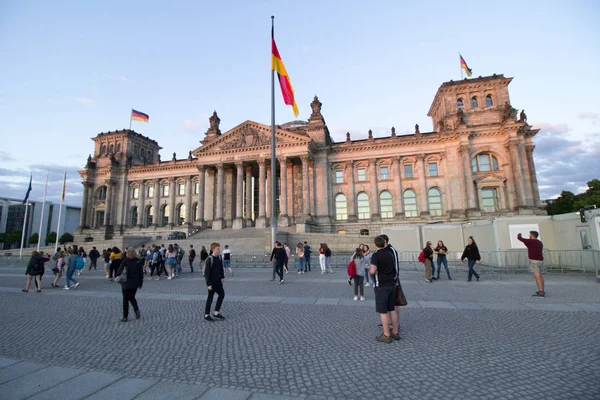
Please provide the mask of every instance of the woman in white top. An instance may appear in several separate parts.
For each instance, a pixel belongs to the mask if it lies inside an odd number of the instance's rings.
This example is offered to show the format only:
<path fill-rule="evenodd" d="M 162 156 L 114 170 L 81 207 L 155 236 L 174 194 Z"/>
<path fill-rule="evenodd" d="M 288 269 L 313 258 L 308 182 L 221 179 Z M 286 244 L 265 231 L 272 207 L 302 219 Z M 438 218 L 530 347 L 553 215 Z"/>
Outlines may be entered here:
<path fill-rule="evenodd" d="M 299 275 L 304 274 L 304 266 L 305 262 L 304 255 L 304 247 L 302 243 L 298 243 L 296 250 L 296 260 L 297 270 Z"/>
<path fill-rule="evenodd" d="M 65 264 L 65 255 L 64 251 L 60 251 L 54 267 L 52 270 L 55 276 L 52 282 L 52 286 L 53 288 L 57 288 L 59 287 L 57 283 L 60 279 L 62 275 L 63 268 Z"/>
<path fill-rule="evenodd" d="M 373 284 L 374 287 L 375 285 L 375 277 L 369 274 L 372 253 L 370 253 L 370 249 L 368 245 L 364 244 L 363 247 L 363 260 L 365 272 L 365 287 L 369 287 L 370 286 L 369 281 L 369 276 Z"/>
<path fill-rule="evenodd" d="M 174 269 L 177 261 L 177 255 L 178 255 L 174 248 L 172 244 L 170 244 L 165 254 L 165 258 L 166 258 L 165 264 L 167 271 L 167 275 L 168 275 L 167 279 L 170 280 L 174 278 L 175 277 L 174 273 Z"/>

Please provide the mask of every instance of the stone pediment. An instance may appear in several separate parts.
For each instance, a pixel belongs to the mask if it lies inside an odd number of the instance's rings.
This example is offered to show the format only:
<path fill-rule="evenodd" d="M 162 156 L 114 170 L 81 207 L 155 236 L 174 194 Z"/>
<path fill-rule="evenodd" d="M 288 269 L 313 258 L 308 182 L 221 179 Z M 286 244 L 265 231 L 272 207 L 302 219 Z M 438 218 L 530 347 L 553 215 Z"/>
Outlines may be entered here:
<path fill-rule="evenodd" d="M 483 175 L 477 176 L 476 180 L 477 184 L 481 186 L 486 185 L 503 185 L 506 180 L 506 178 L 502 176 L 494 174 L 487 174 Z"/>
<path fill-rule="evenodd" d="M 193 155 L 211 153 L 217 153 L 222 151 L 241 150 L 270 146 L 271 142 L 271 127 L 250 121 L 247 121 L 228 131 L 213 141 L 196 149 L 193 153 Z M 311 138 L 304 135 L 278 128 L 276 131 L 277 145 L 299 145 L 311 143 Z"/>

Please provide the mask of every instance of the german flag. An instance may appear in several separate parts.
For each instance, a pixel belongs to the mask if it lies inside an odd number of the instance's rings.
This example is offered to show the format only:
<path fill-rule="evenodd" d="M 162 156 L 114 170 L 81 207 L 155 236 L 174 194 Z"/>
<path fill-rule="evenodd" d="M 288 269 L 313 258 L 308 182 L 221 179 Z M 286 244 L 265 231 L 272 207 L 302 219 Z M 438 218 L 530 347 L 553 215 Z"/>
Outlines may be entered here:
<path fill-rule="evenodd" d="M 295 118 L 299 113 L 297 105 L 295 100 L 293 88 L 288 74 L 282 61 L 275 42 L 273 36 L 273 31 L 272 34 L 272 70 L 277 72 L 279 82 L 285 104 L 292 106 Z"/>
<path fill-rule="evenodd" d="M 148 122 L 149 120 L 149 116 L 146 114 L 133 109 L 132 110 L 131 115 L 131 119 L 134 120 L 144 122 Z"/>
<path fill-rule="evenodd" d="M 461 68 L 463 68 L 465 72 L 468 77 L 471 77 L 472 73 L 472 69 L 471 69 L 468 67 L 466 62 L 460 53 L 459 54 L 460 58 Z"/>

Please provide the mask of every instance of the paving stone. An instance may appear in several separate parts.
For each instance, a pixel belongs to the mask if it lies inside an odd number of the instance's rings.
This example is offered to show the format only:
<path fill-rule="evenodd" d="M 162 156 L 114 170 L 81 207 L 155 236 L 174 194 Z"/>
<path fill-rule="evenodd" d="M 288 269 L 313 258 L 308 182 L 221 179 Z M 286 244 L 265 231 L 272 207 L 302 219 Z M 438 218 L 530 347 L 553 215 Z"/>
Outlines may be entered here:
<path fill-rule="evenodd" d="M 252 394 L 250 391 L 246 391 L 231 389 L 218 388 L 214 388 L 210 390 L 199 399 L 204 400 L 245 400 L 249 399 Z"/>
<path fill-rule="evenodd" d="M 600 304 L 593 304 L 575 303 L 568 304 L 584 311 L 593 312 L 600 312 Z"/>
<path fill-rule="evenodd" d="M 4 368 L 5 367 L 19 362 L 18 360 L 10 359 L 11 358 L 0 357 L 0 368 Z"/>
<path fill-rule="evenodd" d="M 46 365 L 37 363 L 27 362 L 19 362 L 0 369 L 0 384 L 29 374 L 46 367 Z"/>
<path fill-rule="evenodd" d="M 522 303 L 526 306 L 530 308 L 535 310 L 546 311 L 550 311 L 571 312 L 580 312 L 581 310 L 575 307 L 565 304 L 551 304 L 529 303 Z"/>
<path fill-rule="evenodd" d="M 180 400 L 191 400 L 200 398 L 207 390 L 206 385 L 196 384 L 190 384 L 166 382 L 159 382 L 135 398 L 135 400 L 155 400 L 159 399 Z"/>
<path fill-rule="evenodd" d="M 25 399 L 75 377 L 84 373 L 84 371 L 76 369 L 50 366 L 49 367 L 38 370 L 29 374 L 5 383 L 0 386 L 0 397 L 4 400 L 16 400 Z"/>
<path fill-rule="evenodd" d="M 130 378 L 124 378 L 119 380 L 88 397 L 86 400 L 114 400 L 112 399 L 127 400 L 132 399 L 141 394 L 157 383 L 155 381 L 146 379 Z"/>
<path fill-rule="evenodd" d="M 284 298 L 281 303 L 284 304 L 314 304 L 317 300 L 316 298 L 310 297 L 306 298 L 300 297 L 287 297 L 289 298 Z"/>
<path fill-rule="evenodd" d="M 322 305 L 338 305 L 340 299 L 336 298 L 318 298 L 315 304 Z"/>
<path fill-rule="evenodd" d="M 246 302 L 271 303 L 277 303 L 281 302 L 283 298 L 281 297 L 258 296 L 250 296 L 245 299 Z"/>
<path fill-rule="evenodd" d="M 524 310 L 528 310 L 529 308 L 519 303 L 480 303 L 485 309 L 492 310 L 509 310 L 513 311 Z"/>
<path fill-rule="evenodd" d="M 249 400 L 298 400 L 299 398 L 300 397 L 295 397 L 280 395 L 274 395 L 258 393 L 256 393 L 251 396 Z"/>
<path fill-rule="evenodd" d="M 72 379 L 62 383 L 38 394 L 27 400 L 52 400 L 56 399 L 67 400 L 77 400 L 82 399 L 100 390 L 121 378 L 119 375 L 101 372 L 87 372 Z"/>
<path fill-rule="evenodd" d="M 424 308 L 428 308 L 449 309 L 454 309 L 456 308 L 453 304 L 449 302 L 429 301 L 419 301 L 419 304 Z"/>
<path fill-rule="evenodd" d="M 482 308 L 484 307 L 477 303 L 471 303 L 457 302 L 453 302 L 453 303 L 457 309 L 484 309 Z"/>

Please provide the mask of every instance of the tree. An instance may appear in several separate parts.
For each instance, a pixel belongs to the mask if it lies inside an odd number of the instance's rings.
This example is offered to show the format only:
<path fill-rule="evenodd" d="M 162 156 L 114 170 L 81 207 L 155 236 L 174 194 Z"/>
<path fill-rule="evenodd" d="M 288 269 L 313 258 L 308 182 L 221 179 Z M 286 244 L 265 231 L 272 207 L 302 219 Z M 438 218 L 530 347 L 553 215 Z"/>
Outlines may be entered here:
<path fill-rule="evenodd" d="M 46 234 L 45 243 L 47 245 L 56 243 L 57 236 L 56 232 L 50 232 L 47 236 Z"/>
<path fill-rule="evenodd" d="M 563 191 L 559 197 L 547 205 L 546 209 L 549 215 L 568 213 L 574 211 L 574 207 L 575 195 L 571 192 L 567 191 Z"/>
<path fill-rule="evenodd" d="M 4 233 L 0 233 L 0 243 L 9 243 L 9 234 Z"/>
<path fill-rule="evenodd" d="M 11 232 L 8 238 L 9 239 L 9 243 L 20 243 L 21 241 L 22 231 L 15 231 Z"/>
<path fill-rule="evenodd" d="M 68 233 L 64 233 L 59 239 L 59 243 L 62 245 L 69 242 L 73 242 L 74 238 L 72 234 Z"/>
<path fill-rule="evenodd" d="M 587 182 L 588 188 L 585 192 L 576 195 L 568 191 L 563 191 L 559 197 L 547 205 L 546 209 L 549 215 L 562 214 L 564 213 L 577 212 L 582 208 L 595 205 L 600 207 L 600 179 L 592 179 L 591 181 Z"/>
<path fill-rule="evenodd" d="M 39 240 L 39 236 L 37 232 L 33 234 L 32 234 L 28 241 L 29 244 L 37 244 Z"/>

